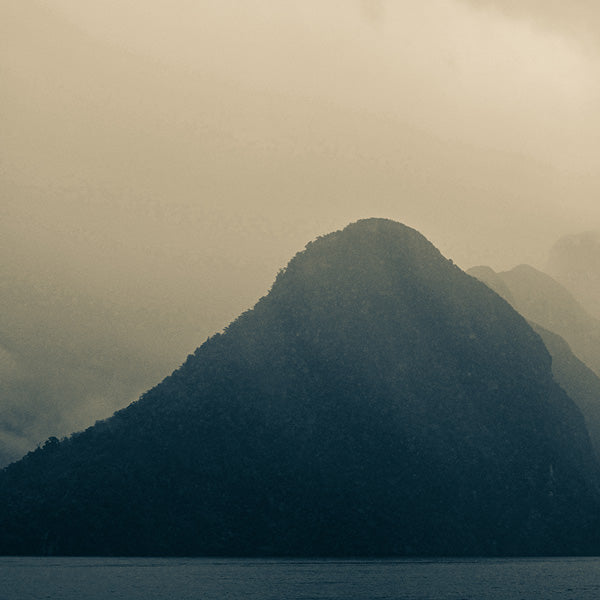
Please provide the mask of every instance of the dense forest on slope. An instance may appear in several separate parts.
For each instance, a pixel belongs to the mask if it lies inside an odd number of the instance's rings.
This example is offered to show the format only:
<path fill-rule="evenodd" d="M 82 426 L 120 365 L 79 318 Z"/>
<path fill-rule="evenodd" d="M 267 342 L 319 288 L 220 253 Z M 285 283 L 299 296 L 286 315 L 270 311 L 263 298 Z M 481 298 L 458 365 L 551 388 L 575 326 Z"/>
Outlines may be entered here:
<path fill-rule="evenodd" d="M 65 440 L 49 439 L 45 446 L 4 470 L 0 476 L 0 552 L 7 554 L 210 555 L 421 555 L 572 554 L 598 551 L 599 480 L 596 463 L 581 413 L 552 377 L 550 357 L 541 339 L 504 299 L 448 261 L 419 233 L 396 222 L 369 218 L 310 243 L 278 275 L 269 293 L 225 330 L 207 340 L 175 372 L 137 401 L 111 418 Z"/>

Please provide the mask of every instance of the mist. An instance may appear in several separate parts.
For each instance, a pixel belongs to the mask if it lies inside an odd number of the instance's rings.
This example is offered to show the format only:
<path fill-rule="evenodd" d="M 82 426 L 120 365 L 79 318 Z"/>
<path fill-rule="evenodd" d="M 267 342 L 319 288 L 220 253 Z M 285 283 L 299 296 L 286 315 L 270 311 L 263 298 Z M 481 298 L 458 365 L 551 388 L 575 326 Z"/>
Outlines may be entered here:
<path fill-rule="evenodd" d="M 321 2 L 108 0 L 6 0 L 0 8 L 1 129 L 0 166 L 0 283 L 4 308 L 0 316 L 0 451 L 13 459 L 51 435 L 63 435 L 92 424 L 131 402 L 180 364 L 191 351 L 266 293 L 279 269 L 310 240 L 365 216 L 389 217 L 415 228 L 463 268 L 484 263 L 499 271 L 524 262 L 540 267 L 558 236 L 600 226 L 597 128 L 599 109 L 597 11 L 590 3 L 572 4 L 567 12 L 557 3 L 476 3 L 465 0 Z"/>

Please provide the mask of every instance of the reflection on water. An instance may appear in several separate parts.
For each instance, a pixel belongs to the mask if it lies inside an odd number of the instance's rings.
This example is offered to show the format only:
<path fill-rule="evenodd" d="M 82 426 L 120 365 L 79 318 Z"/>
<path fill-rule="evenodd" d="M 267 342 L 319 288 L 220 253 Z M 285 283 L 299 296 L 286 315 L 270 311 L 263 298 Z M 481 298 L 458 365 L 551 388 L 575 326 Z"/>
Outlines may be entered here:
<path fill-rule="evenodd" d="M 99 600 L 108 598 L 130 600 L 192 600 L 438 600 L 555 600 L 597 600 L 600 596 L 600 559 L 596 558 L 366 560 L 188 559 L 136 558 L 40 558 L 0 557 L 0 600 Z"/>

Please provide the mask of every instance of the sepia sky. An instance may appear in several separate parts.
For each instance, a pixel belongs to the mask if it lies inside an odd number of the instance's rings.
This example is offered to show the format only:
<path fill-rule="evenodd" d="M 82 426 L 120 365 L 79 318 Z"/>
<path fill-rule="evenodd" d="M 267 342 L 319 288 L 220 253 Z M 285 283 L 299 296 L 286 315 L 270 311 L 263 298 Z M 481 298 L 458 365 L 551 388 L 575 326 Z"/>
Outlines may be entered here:
<path fill-rule="evenodd" d="M 61 435 L 90 424 L 131 401 L 181 363 L 188 353 L 267 292 L 277 271 L 311 239 L 367 215 L 393 218 L 417 229 L 464 269 L 482 263 L 501 270 L 526 262 L 542 268 L 550 246 L 562 235 L 600 227 L 600 7 L 590 0 L 427 0 L 4 0 L 0 5 L 0 248 L 3 259 L 0 268 L 0 443 L 23 451 L 51 434 Z"/>

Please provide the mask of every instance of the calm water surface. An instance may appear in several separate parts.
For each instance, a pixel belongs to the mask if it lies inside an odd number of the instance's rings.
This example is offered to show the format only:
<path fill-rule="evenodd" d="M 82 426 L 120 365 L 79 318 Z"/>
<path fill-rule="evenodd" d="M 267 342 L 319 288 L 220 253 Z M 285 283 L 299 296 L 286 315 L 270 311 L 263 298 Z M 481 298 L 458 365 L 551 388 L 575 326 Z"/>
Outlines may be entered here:
<path fill-rule="evenodd" d="M 99 600 L 103 599 L 146 600 L 150 599 L 169 600 L 406 600 L 543 600 L 547 599 L 600 600 L 600 558 L 387 560 L 300 560 L 101 558 L 36 558 L 0 557 L 0 600 Z"/>

